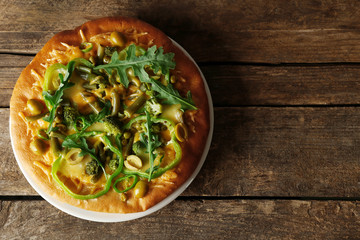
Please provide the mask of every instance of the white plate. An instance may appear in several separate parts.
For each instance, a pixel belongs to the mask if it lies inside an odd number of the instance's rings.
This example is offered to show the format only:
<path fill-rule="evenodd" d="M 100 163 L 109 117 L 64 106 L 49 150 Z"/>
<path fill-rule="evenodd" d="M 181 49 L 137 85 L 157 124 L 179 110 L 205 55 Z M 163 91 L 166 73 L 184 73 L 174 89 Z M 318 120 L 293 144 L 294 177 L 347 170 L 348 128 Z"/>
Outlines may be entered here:
<path fill-rule="evenodd" d="M 154 212 L 159 210 L 164 207 L 175 199 L 187 188 L 197 175 L 204 163 L 209 150 L 212 138 L 214 122 L 213 109 L 212 100 L 209 88 L 205 79 L 200 69 L 193 59 L 179 44 L 172 40 L 176 46 L 177 45 L 190 58 L 197 67 L 204 81 L 205 88 L 207 95 L 209 104 L 210 122 L 210 128 L 208 138 L 200 161 L 197 167 L 193 173 L 187 181 L 170 195 L 160 202 L 154 206 L 143 212 L 122 214 L 124 213 L 108 213 L 98 212 L 87 210 L 82 209 L 60 201 L 56 199 L 42 190 L 41 188 L 30 175 L 26 172 L 18 158 L 14 149 L 14 143 L 11 137 L 11 142 L 14 154 L 18 164 L 22 172 L 29 183 L 35 189 L 38 194 L 51 204 L 57 208 L 71 215 L 82 219 L 99 222 L 120 222 L 127 221 L 135 219 L 146 216 Z M 10 131 L 10 137 L 12 136 Z M 10 129 L 11 132 L 11 126 Z"/>

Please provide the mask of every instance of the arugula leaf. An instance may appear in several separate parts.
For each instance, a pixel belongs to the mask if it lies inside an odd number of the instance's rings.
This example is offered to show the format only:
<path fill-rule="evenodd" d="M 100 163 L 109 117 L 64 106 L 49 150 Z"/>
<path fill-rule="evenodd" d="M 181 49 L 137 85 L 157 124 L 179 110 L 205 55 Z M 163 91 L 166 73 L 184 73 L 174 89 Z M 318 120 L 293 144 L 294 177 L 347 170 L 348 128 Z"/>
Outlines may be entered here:
<path fill-rule="evenodd" d="M 125 60 L 119 60 L 119 54 L 115 51 L 112 56 L 110 64 L 100 65 L 94 68 L 94 70 L 103 69 L 109 74 L 112 74 L 112 70 L 116 70 L 122 84 L 127 88 L 129 84 L 129 81 L 126 72 L 127 68 L 132 68 L 135 76 L 139 77 L 140 82 L 151 83 L 153 90 L 160 94 L 157 97 L 164 100 L 163 104 L 181 104 L 181 108 L 185 110 L 189 109 L 193 110 L 197 109 L 192 99 L 190 92 L 189 91 L 186 98 L 181 97 L 178 91 L 173 87 L 169 81 L 169 70 L 174 69 L 176 64 L 173 60 L 174 54 L 172 53 L 166 53 L 165 55 L 162 47 L 158 48 L 154 46 L 146 50 L 144 54 L 140 56 L 136 56 L 136 46 L 133 44 L 126 49 L 126 56 Z M 148 66 L 155 72 L 161 71 L 165 76 L 168 83 L 167 86 L 163 85 L 160 81 L 157 81 L 149 77 L 149 75 L 145 70 L 145 66 Z"/>
<path fill-rule="evenodd" d="M 83 132 L 89 127 L 93 124 L 100 121 L 108 115 L 110 114 L 111 106 L 112 106 L 110 101 L 106 101 L 104 106 L 101 111 L 97 114 L 93 113 L 86 116 L 81 116 L 76 120 L 79 120 L 79 118 L 82 122 L 82 127 L 80 131 L 81 132 Z"/>
<path fill-rule="evenodd" d="M 142 142 L 146 148 L 145 152 L 149 154 L 149 158 L 150 168 L 148 169 L 149 175 L 148 181 L 150 182 L 154 171 L 155 171 L 159 168 L 155 166 L 154 165 L 154 161 L 157 156 L 158 155 L 153 153 L 156 148 L 160 147 L 162 143 L 159 140 L 159 136 L 153 133 L 151 129 L 153 123 L 150 116 L 149 112 L 145 110 L 147 122 L 146 120 L 145 124 L 145 128 L 146 132 L 140 134 L 140 142 Z"/>
<path fill-rule="evenodd" d="M 111 107 L 111 103 L 108 101 L 106 101 L 104 106 L 98 114 L 93 113 L 86 116 L 78 116 L 74 123 L 76 125 L 74 126 L 77 132 L 77 133 L 70 135 L 66 137 L 71 137 L 75 139 L 77 139 L 85 134 L 86 134 L 85 130 L 92 125 L 97 122 L 99 122 L 108 115 L 110 114 Z M 82 125 L 80 130 L 78 129 L 76 124 L 79 122 L 80 120 Z"/>
<path fill-rule="evenodd" d="M 95 155 L 95 151 L 89 150 L 85 140 L 85 143 L 84 141 L 85 137 L 89 137 L 100 134 L 103 132 L 95 131 L 86 131 L 86 129 L 96 122 L 100 121 L 106 116 L 110 113 L 111 103 L 107 101 L 102 109 L 99 114 L 91 114 L 87 116 L 81 116 L 77 118 L 77 120 L 81 120 L 83 125 L 82 126 L 81 130 L 80 130 L 76 133 L 66 136 L 66 137 L 62 144 L 63 147 L 74 148 L 78 148 L 82 149 L 82 150 L 81 154 L 84 150 L 84 154 L 89 153 L 93 154 L 94 155 L 90 155 L 95 159 L 96 159 Z M 80 144 L 78 141 L 80 138 Z M 73 124 L 76 124 L 76 120 L 75 123 Z"/>
<path fill-rule="evenodd" d="M 102 134 L 104 132 L 98 131 L 84 131 L 80 132 L 77 132 L 77 133 L 66 136 L 66 139 L 65 137 L 64 142 L 68 142 L 66 144 L 77 141 L 78 139 L 82 138 L 91 137 Z M 62 146 L 66 147 L 63 143 Z M 70 139 L 69 141 L 67 140 Z"/>
<path fill-rule="evenodd" d="M 136 56 L 136 47 L 134 43 L 127 48 L 126 52 L 126 56 L 125 60 L 119 60 L 119 55 L 116 50 L 113 54 L 110 63 L 104 65 L 100 65 L 94 68 L 94 70 L 104 69 L 108 74 L 111 74 L 114 68 L 116 70 L 122 84 L 127 88 L 129 84 L 129 81 L 126 72 L 127 68 L 133 68 L 135 76 L 139 77 L 142 82 L 148 82 L 150 79 L 148 74 L 145 70 L 145 66 L 148 66 L 156 72 L 160 71 L 166 75 L 169 71 L 169 69 L 175 69 L 175 62 L 173 61 L 174 53 L 166 53 L 165 55 L 162 47 L 158 48 L 154 46 L 148 49 L 144 54 L 140 56 Z"/>
<path fill-rule="evenodd" d="M 104 174 L 107 179 L 107 175 L 103 166 L 100 161 L 96 155 L 95 149 L 90 149 L 87 144 L 85 137 L 90 137 L 96 135 L 101 134 L 101 132 L 95 131 L 84 131 L 93 124 L 102 120 L 106 116 L 110 113 L 111 104 L 108 100 L 105 105 L 101 111 L 97 114 L 91 114 L 87 116 L 81 116 L 77 119 L 81 119 L 83 125 L 80 131 L 74 134 L 67 136 L 64 140 L 62 144 L 63 147 L 72 148 L 77 148 L 81 149 L 80 156 L 85 156 L 83 155 L 89 154 L 92 158 L 96 160 L 104 173 Z M 76 120 L 75 123 L 76 125 Z"/>
<path fill-rule="evenodd" d="M 140 141 L 144 146 L 146 148 L 145 152 L 148 153 L 148 145 L 149 145 L 147 137 L 148 135 L 143 132 L 140 135 Z M 156 148 L 160 147 L 162 143 L 159 140 L 159 136 L 157 135 L 152 135 L 152 144 L 153 144 L 152 148 L 155 150 Z"/>
<path fill-rule="evenodd" d="M 67 64 L 65 76 L 61 74 L 59 74 L 60 82 L 59 88 L 58 88 L 54 94 L 55 95 L 51 95 L 49 92 L 45 91 L 42 94 L 46 103 L 46 106 L 51 107 L 50 111 L 49 116 L 43 118 L 43 120 L 49 122 L 49 126 L 47 130 L 47 134 L 54 130 L 53 123 L 55 117 L 55 113 L 57 108 L 60 104 L 61 103 L 63 94 L 65 89 L 69 88 L 74 85 L 74 84 L 69 81 L 73 71 L 74 71 L 75 63 L 74 61 L 71 61 Z"/>
<path fill-rule="evenodd" d="M 154 166 L 153 169 L 153 173 L 154 173 L 158 170 L 160 169 L 161 163 L 164 157 L 164 155 L 162 156 L 161 157 L 159 161 L 159 164 Z M 147 173 L 151 172 L 150 171 L 150 168 L 149 167 L 148 169 L 144 171 Z"/>
<path fill-rule="evenodd" d="M 96 153 L 95 154 L 95 149 L 90 149 L 87 144 L 86 140 L 84 137 L 80 137 L 79 140 L 81 141 L 77 141 L 72 138 L 66 138 L 62 144 L 62 146 L 70 148 L 77 148 L 81 149 L 79 156 L 84 156 L 87 154 L 88 154 L 93 157 Z M 97 158 L 95 157 L 94 157 L 95 159 Z"/>
<path fill-rule="evenodd" d="M 186 98 L 181 97 L 179 93 L 169 82 L 167 86 L 161 84 L 161 82 L 150 78 L 149 84 L 150 83 L 151 83 L 152 89 L 158 93 L 159 94 L 155 96 L 158 98 L 163 99 L 162 103 L 165 104 L 181 104 L 181 108 L 184 110 L 191 109 L 191 110 L 195 110 L 197 109 L 192 99 L 192 97 L 190 91 L 188 91 L 187 96 Z"/>

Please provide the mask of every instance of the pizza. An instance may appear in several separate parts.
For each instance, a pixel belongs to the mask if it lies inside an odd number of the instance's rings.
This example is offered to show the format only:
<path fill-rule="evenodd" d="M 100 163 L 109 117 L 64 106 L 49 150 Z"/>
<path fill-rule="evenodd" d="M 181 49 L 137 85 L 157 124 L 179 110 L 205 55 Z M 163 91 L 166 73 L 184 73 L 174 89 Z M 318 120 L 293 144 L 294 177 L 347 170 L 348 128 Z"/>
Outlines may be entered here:
<path fill-rule="evenodd" d="M 34 179 L 41 189 L 55 198 L 74 206 L 88 210 L 113 213 L 129 213 L 145 211 L 163 200 L 178 188 L 191 176 L 201 159 L 209 133 L 210 126 L 209 103 L 203 79 L 197 67 L 184 51 L 160 30 L 140 20 L 120 17 L 96 19 L 71 30 L 60 32 L 51 38 L 22 72 L 14 88 L 10 104 L 10 129 L 13 146 L 18 161 L 26 172 Z"/>

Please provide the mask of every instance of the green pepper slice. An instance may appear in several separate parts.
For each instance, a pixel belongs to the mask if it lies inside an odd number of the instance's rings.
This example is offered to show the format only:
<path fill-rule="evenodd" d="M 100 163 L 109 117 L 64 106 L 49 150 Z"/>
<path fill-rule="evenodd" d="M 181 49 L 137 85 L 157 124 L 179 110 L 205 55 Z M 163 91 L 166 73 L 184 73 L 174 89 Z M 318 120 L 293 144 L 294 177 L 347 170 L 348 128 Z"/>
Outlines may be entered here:
<path fill-rule="evenodd" d="M 121 152 L 121 144 L 120 146 L 117 142 L 117 148 L 111 143 L 110 139 L 106 136 L 102 136 L 101 138 L 109 149 L 119 156 L 119 166 L 114 173 L 109 176 L 105 184 L 104 189 L 94 194 L 84 195 L 79 194 L 75 193 L 68 188 L 59 178 L 57 174 L 57 173 L 62 162 L 64 158 L 61 156 L 53 163 L 51 173 L 53 178 L 64 191 L 73 198 L 83 200 L 97 198 L 107 193 L 110 189 L 113 179 L 117 176 L 122 172 L 123 164 L 123 160 L 124 162 L 123 156 Z"/>
<path fill-rule="evenodd" d="M 47 68 L 47 69 L 45 73 L 43 87 L 43 91 L 54 91 L 58 89 L 60 85 L 60 81 L 59 74 L 65 75 L 67 70 L 66 66 L 63 65 L 59 63 L 56 63 Z"/>
<path fill-rule="evenodd" d="M 60 81 L 59 74 L 61 74 L 65 76 L 67 69 L 64 65 L 59 63 L 55 63 L 46 69 L 43 86 L 43 91 L 55 91 L 59 88 L 60 84 Z M 75 62 L 75 67 L 79 65 L 83 65 L 90 68 L 93 68 L 94 66 L 91 62 L 83 58 L 74 58 L 76 59 L 71 60 Z"/>
<path fill-rule="evenodd" d="M 114 190 L 118 193 L 123 193 L 128 191 L 134 187 L 138 181 L 139 180 L 137 175 L 126 175 L 126 176 L 116 179 L 116 180 L 113 185 Z M 130 184 L 132 185 L 123 190 L 119 190 L 117 187 L 117 184 L 122 181 L 129 179 L 130 178 L 134 178 L 134 180 L 132 184 Z"/>
<path fill-rule="evenodd" d="M 79 47 L 82 52 L 86 53 L 92 50 L 93 46 L 93 44 L 88 42 L 84 42 L 80 44 L 80 47 Z"/>

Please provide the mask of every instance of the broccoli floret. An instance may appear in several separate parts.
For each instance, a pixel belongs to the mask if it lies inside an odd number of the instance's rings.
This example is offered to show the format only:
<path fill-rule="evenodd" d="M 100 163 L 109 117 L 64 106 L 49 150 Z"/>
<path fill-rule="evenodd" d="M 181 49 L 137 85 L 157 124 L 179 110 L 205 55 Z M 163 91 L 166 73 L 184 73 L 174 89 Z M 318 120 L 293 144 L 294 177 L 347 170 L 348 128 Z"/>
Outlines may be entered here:
<path fill-rule="evenodd" d="M 162 105 L 155 99 L 157 98 L 153 98 L 149 99 L 146 103 L 145 107 L 146 111 L 148 111 L 152 116 L 156 116 L 162 113 Z"/>
<path fill-rule="evenodd" d="M 144 153 L 146 151 L 145 146 L 141 141 L 139 141 L 135 142 L 132 146 L 132 148 L 133 152 L 137 155 L 140 155 Z"/>
<path fill-rule="evenodd" d="M 98 162 L 94 159 L 91 160 L 91 161 L 86 164 L 85 172 L 89 175 L 97 175 L 99 171 L 99 166 Z"/>
<path fill-rule="evenodd" d="M 121 122 L 114 116 L 108 116 L 102 121 L 104 122 L 105 130 L 108 134 L 115 135 L 121 134 Z"/>
<path fill-rule="evenodd" d="M 119 161 L 117 159 L 114 159 L 110 160 L 109 164 L 109 168 L 113 171 L 114 171 L 118 168 L 119 164 Z"/>
<path fill-rule="evenodd" d="M 78 115 L 78 113 L 76 109 L 70 106 L 67 106 L 63 107 L 63 117 L 64 123 L 68 126 L 69 126 L 74 123 L 76 118 Z"/>

